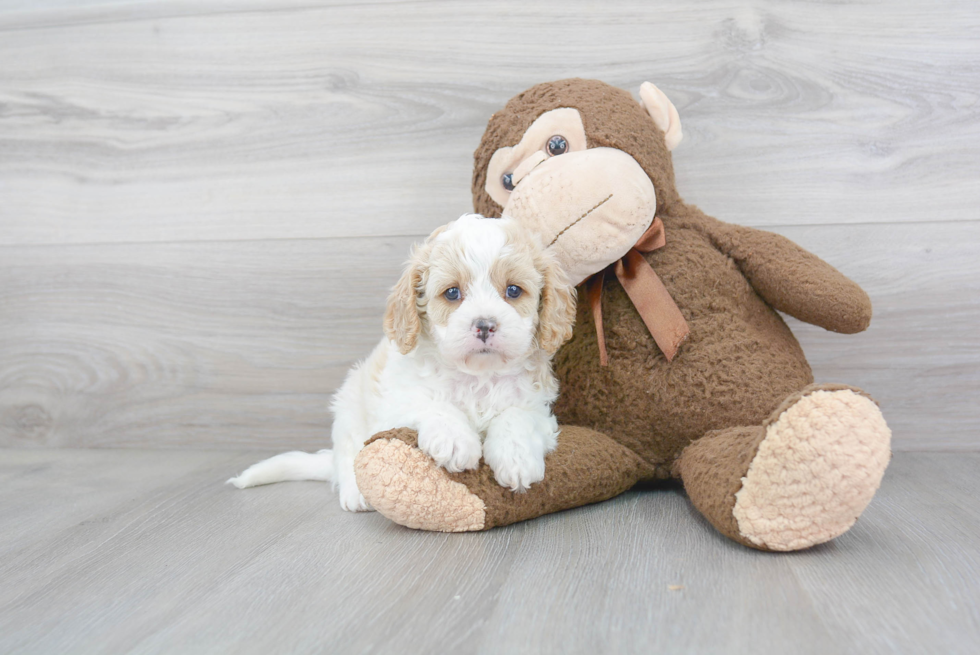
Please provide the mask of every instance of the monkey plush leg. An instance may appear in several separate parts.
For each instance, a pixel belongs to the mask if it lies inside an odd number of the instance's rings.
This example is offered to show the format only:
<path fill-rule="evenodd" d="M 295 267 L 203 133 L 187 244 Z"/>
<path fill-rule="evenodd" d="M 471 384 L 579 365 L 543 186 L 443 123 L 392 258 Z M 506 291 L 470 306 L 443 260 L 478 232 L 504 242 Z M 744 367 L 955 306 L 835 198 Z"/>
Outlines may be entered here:
<path fill-rule="evenodd" d="M 600 433 L 582 427 L 563 427 L 555 450 L 546 457 L 545 478 L 522 493 L 515 493 L 497 483 L 490 468 L 483 461 L 476 470 L 450 474 L 418 449 L 416 431 L 403 428 L 376 434 L 355 458 L 355 472 L 358 486 L 368 503 L 393 522 L 412 528 L 448 532 L 477 531 L 525 520 L 546 514 L 608 499 L 625 492 L 639 481 L 650 477 L 653 469 L 636 455 Z"/>
<path fill-rule="evenodd" d="M 733 428 L 711 432 L 687 447 L 675 464 L 675 472 L 681 476 L 691 501 L 720 532 L 740 543 L 763 550 L 796 551 L 833 539 L 850 528 L 870 501 L 878 487 L 890 458 L 890 432 L 876 404 L 860 390 L 839 385 L 812 385 L 785 400 L 762 426 Z"/>

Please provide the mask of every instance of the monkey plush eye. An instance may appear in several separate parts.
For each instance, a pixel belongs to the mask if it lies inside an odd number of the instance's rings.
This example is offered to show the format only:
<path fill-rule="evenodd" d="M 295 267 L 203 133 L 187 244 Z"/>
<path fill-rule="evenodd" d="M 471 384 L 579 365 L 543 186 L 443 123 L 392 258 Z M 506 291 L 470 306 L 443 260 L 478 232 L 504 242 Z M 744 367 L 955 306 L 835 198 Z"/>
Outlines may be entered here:
<path fill-rule="evenodd" d="M 503 186 L 507 191 L 511 191 L 514 189 L 512 173 L 507 173 L 502 176 L 501 182 Z"/>
<path fill-rule="evenodd" d="M 515 299 L 521 296 L 523 289 L 516 285 L 509 285 L 506 290 L 506 294 L 508 298 Z"/>
<path fill-rule="evenodd" d="M 458 287 L 453 287 L 446 290 L 443 295 L 446 299 L 450 301 L 454 301 L 459 300 L 460 296 L 460 291 Z"/>
<path fill-rule="evenodd" d="M 563 136 L 555 135 L 550 138 L 547 145 L 548 153 L 553 156 L 564 154 L 568 148 L 567 140 Z"/>

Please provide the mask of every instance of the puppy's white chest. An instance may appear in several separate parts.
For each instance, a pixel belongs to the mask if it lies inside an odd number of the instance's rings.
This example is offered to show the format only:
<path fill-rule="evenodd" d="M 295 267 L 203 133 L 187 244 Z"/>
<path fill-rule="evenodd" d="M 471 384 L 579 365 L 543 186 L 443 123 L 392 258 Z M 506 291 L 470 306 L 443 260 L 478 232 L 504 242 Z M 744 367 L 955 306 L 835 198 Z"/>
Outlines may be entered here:
<path fill-rule="evenodd" d="M 467 376 L 453 380 L 450 390 L 450 401 L 467 415 L 472 425 L 479 431 L 485 431 L 492 419 L 510 407 L 522 404 L 522 400 L 526 398 L 526 381 L 519 376 L 503 376 L 489 380 L 480 379 Z"/>

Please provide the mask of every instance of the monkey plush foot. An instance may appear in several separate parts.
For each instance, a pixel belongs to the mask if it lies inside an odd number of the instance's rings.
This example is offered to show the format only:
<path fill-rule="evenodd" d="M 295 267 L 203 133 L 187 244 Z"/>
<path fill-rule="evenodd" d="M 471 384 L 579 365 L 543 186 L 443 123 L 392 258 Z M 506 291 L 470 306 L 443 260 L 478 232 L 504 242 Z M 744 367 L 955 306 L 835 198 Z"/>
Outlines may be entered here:
<path fill-rule="evenodd" d="M 451 475 L 418 448 L 416 431 L 399 428 L 377 436 L 365 446 L 355 459 L 355 474 L 358 486 L 367 501 L 383 515 L 395 522 L 410 528 L 448 532 L 480 531 L 486 527 L 486 503 L 463 484 L 452 479 Z"/>
<path fill-rule="evenodd" d="M 427 455 L 418 449 L 416 431 L 402 428 L 381 433 L 371 438 L 355 459 L 355 473 L 358 487 L 365 498 L 378 512 L 398 524 L 417 529 L 448 532 L 478 531 L 522 521 L 550 513 L 608 499 L 627 490 L 640 480 L 650 476 L 650 467 L 634 454 L 600 433 L 581 427 L 562 427 L 558 446 L 546 459 L 544 480 L 531 486 L 527 491 L 518 493 L 498 485 L 491 469 L 482 461 L 478 469 L 452 474 L 440 467 Z"/>
<path fill-rule="evenodd" d="M 813 385 L 785 400 L 762 426 L 735 428 L 713 432 L 689 445 L 676 464 L 692 502 L 722 533 L 746 545 L 765 550 L 787 551 L 802 549 L 831 540 L 848 530 L 867 506 L 879 486 L 890 457 L 890 431 L 874 401 L 856 389 L 835 385 Z"/>

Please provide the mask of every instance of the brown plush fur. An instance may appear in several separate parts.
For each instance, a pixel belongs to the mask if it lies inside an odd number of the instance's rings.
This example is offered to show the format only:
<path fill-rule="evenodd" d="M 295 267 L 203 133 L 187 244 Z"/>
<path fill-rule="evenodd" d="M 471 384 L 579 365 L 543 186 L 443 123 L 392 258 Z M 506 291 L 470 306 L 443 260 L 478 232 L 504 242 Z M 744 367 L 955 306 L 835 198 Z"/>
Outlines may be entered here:
<path fill-rule="evenodd" d="M 547 458 L 545 479 L 523 494 L 514 494 L 497 485 L 488 466 L 454 476 L 487 512 L 484 529 L 611 497 L 642 480 L 681 477 L 694 504 L 722 534 L 748 546 L 766 548 L 742 535 L 733 511 L 738 493 L 766 435 L 766 427 L 813 390 L 811 370 L 797 342 L 777 310 L 836 332 L 851 333 L 866 329 L 871 317 L 870 299 L 858 286 L 809 252 L 778 235 L 721 222 L 684 203 L 675 189 L 672 160 L 662 132 L 629 93 L 597 81 L 573 79 L 538 85 L 513 98 L 491 120 L 474 157 L 473 195 L 476 212 L 498 217 L 503 209 L 485 191 L 487 165 L 496 149 L 517 144 L 528 128 L 542 113 L 566 106 L 580 111 L 589 147 L 614 147 L 634 157 L 653 182 L 666 235 L 665 247 L 644 255 L 680 309 L 691 331 L 671 363 L 665 359 L 615 276 L 606 275 L 603 290 L 604 329 L 610 365 L 602 367 L 590 304 L 580 297 L 573 338 L 559 350 L 553 362 L 562 387 L 555 412 L 563 424 L 558 449 Z M 412 495 L 386 505 L 410 509 L 387 514 L 394 520 L 419 515 Z M 881 422 L 870 429 L 887 449 L 888 428 Z M 396 438 L 413 445 L 414 434 L 403 430 L 376 438 Z M 835 509 L 851 507 L 853 499 L 823 499 Z M 873 493 L 884 467 L 863 487 Z M 365 481 L 383 497 L 389 495 L 384 485 Z M 860 459 L 865 451 L 859 449 L 844 455 Z M 457 529 L 436 524 L 428 529 Z M 852 388 L 823 385 L 824 390 Z"/>
<path fill-rule="evenodd" d="M 646 112 L 628 92 L 596 80 L 570 79 L 537 85 L 512 98 L 503 109 L 492 116 L 478 148 L 474 154 L 473 193 L 475 211 L 486 216 L 500 216 L 501 208 L 485 191 L 486 173 L 490 158 L 498 148 L 517 144 L 528 127 L 544 112 L 563 107 L 577 108 L 581 114 L 589 148 L 610 147 L 625 151 L 637 161 L 653 181 L 658 197 L 658 213 L 680 201 L 675 188 L 672 161 L 664 143 L 664 135 L 653 123 Z M 654 141 L 657 147 L 650 147 Z"/>
<path fill-rule="evenodd" d="M 641 480 L 650 476 L 649 467 L 637 456 L 600 433 L 581 427 L 565 427 L 562 432 L 558 447 L 546 457 L 547 478 L 524 493 L 516 494 L 497 484 L 489 467 L 483 464 L 479 469 L 452 474 L 441 471 L 447 478 L 463 484 L 484 503 L 486 514 L 484 529 L 502 526 L 559 511 L 609 499 L 628 490 Z M 397 439 L 417 448 L 417 433 L 413 430 L 401 428 L 374 435 L 365 445 L 384 439 Z"/>
<path fill-rule="evenodd" d="M 683 478 L 686 492 L 694 505 L 722 534 L 745 545 L 752 545 L 748 540 L 741 537 L 736 519 L 732 511 L 736 501 L 736 495 L 766 433 L 762 426 L 746 427 L 734 427 L 709 433 L 688 446 L 675 464 L 676 474 Z"/>
<path fill-rule="evenodd" d="M 682 202 L 675 188 L 672 161 L 662 133 L 635 99 L 627 92 L 597 81 L 572 79 L 538 85 L 511 99 L 503 109 L 492 117 L 475 156 L 473 191 L 475 211 L 497 217 L 502 210 L 484 191 L 486 166 L 495 149 L 516 144 L 527 127 L 542 113 L 564 106 L 580 110 L 590 147 L 617 147 L 632 156 L 652 178 L 657 194 L 658 213 L 666 227 L 667 245 L 645 256 L 679 306 L 692 332 L 673 362 L 667 363 L 618 281 L 612 275 L 605 278 L 603 307 L 609 367 L 600 366 L 593 318 L 587 302 L 580 302 L 573 338 L 556 354 L 555 367 L 563 390 L 555 410 L 563 424 L 582 425 L 604 432 L 655 467 L 658 477 L 668 477 L 674 460 L 688 444 L 713 430 L 760 424 L 786 397 L 813 382 L 811 372 L 797 341 L 775 309 L 779 309 L 813 323 L 844 332 L 861 331 L 870 319 L 870 301 L 861 289 L 821 260 L 779 235 L 723 223 Z"/>

